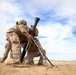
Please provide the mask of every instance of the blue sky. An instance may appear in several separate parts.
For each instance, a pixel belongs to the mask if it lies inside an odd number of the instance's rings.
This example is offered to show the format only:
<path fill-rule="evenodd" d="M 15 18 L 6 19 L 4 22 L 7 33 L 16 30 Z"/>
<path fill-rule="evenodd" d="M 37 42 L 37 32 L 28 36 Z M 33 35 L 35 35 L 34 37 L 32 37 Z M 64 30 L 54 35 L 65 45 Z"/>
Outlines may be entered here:
<path fill-rule="evenodd" d="M 37 27 L 39 30 L 39 35 L 38 37 L 41 43 L 43 48 L 46 49 L 47 53 L 47 57 L 52 60 L 76 60 L 76 0 L 0 0 L 0 58 L 2 57 L 5 50 L 4 45 L 5 45 L 7 41 L 6 40 L 6 31 L 11 27 L 15 25 L 16 21 L 18 21 L 22 19 L 26 20 L 28 24 L 28 26 L 30 26 L 34 24 L 35 17 L 39 17 L 40 19 L 40 20 Z"/>

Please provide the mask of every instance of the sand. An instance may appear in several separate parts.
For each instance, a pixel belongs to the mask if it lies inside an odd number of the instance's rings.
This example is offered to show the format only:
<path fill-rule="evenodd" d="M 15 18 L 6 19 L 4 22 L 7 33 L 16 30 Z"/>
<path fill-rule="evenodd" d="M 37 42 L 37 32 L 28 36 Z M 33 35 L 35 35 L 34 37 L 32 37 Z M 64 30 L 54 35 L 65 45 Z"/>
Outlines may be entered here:
<path fill-rule="evenodd" d="M 39 66 L 38 67 L 37 62 L 36 60 L 34 65 L 24 65 L 26 64 L 22 65 L 24 64 L 20 65 L 15 66 L 17 65 L 5 65 L 4 63 L 0 63 L 0 75 L 76 75 L 76 61 L 51 61 L 55 66 L 52 68 L 50 68 L 45 65 Z"/>

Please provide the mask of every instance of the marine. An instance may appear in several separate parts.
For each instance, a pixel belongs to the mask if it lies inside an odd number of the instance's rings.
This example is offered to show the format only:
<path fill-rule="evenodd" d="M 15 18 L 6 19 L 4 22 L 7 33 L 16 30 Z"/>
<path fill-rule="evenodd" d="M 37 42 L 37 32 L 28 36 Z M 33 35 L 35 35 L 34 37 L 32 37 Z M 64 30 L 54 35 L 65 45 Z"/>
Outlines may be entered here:
<path fill-rule="evenodd" d="M 15 26 L 10 28 L 7 32 L 6 34 L 7 38 L 7 42 L 5 46 L 5 51 L 3 55 L 3 57 L 1 61 L 2 63 L 7 59 L 9 51 L 10 53 L 10 58 L 13 59 L 12 65 L 13 64 L 19 64 L 20 63 L 21 49 L 22 47 L 23 49 L 23 47 L 26 42 L 26 40 L 30 40 L 32 44 L 31 48 L 30 48 L 28 52 L 27 50 L 27 55 L 24 60 L 25 63 L 28 64 L 34 64 L 34 59 L 35 57 L 39 57 L 40 55 L 40 58 L 38 64 L 38 65 L 42 65 L 43 63 L 43 58 L 39 52 L 37 48 L 33 42 L 32 40 L 33 36 L 29 34 L 29 33 L 31 29 L 28 25 L 27 27 L 27 22 L 24 20 L 20 20 L 18 23 L 17 21 Z M 38 29 L 36 29 L 35 32 L 35 36 L 36 38 L 35 39 L 38 45 L 40 46 L 43 53 L 46 54 L 46 50 L 42 48 L 41 44 L 40 43 L 40 42 L 37 37 L 39 33 Z"/>

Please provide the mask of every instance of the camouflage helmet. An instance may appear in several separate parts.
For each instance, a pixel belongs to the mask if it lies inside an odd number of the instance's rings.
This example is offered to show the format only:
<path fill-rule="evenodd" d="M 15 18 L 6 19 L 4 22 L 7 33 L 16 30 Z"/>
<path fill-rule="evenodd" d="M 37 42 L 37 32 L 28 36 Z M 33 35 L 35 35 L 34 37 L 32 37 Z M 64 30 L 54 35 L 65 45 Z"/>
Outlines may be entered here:
<path fill-rule="evenodd" d="M 21 20 L 20 19 L 19 24 L 27 25 L 27 22 L 25 20 Z"/>

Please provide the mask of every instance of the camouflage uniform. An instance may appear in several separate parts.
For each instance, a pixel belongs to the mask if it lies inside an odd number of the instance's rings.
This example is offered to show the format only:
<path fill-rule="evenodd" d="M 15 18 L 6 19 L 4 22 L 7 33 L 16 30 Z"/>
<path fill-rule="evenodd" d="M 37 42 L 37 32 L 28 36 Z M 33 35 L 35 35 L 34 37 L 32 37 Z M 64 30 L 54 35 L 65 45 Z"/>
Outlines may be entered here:
<path fill-rule="evenodd" d="M 22 19 L 19 23 L 17 22 L 15 27 L 10 28 L 7 32 L 6 36 L 7 36 L 8 41 L 5 47 L 6 49 L 4 53 L 3 59 L 2 62 L 7 58 L 9 50 L 10 52 L 11 50 L 10 55 L 10 56 L 13 60 L 13 63 L 17 63 L 21 62 L 19 61 L 21 53 L 21 45 L 22 41 L 24 41 L 25 40 L 27 36 L 25 34 L 29 32 L 29 27 L 25 24 L 27 24 L 27 22 L 23 20 Z"/>
<path fill-rule="evenodd" d="M 7 35 L 5 36 L 7 36 L 7 40 L 8 40 L 5 46 L 5 50 L 6 49 L 4 53 L 3 60 L 1 61 L 3 61 L 7 58 L 8 54 L 9 50 L 10 52 L 10 58 L 14 59 L 13 60 L 13 63 L 19 63 L 20 62 L 19 58 L 20 60 L 21 52 L 21 43 L 22 45 L 24 41 L 25 43 L 25 41 L 28 37 L 29 36 L 25 33 L 29 33 L 30 29 L 27 25 L 27 22 L 23 20 L 21 20 L 21 21 L 16 23 L 16 26 L 15 26 L 11 28 L 7 31 Z M 27 55 L 25 59 L 26 59 L 25 62 L 29 64 L 33 64 L 34 63 L 33 58 L 36 57 L 40 56 L 39 63 L 37 64 L 42 64 L 43 63 L 43 59 L 38 50 L 33 42 L 31 42 L 32 44 L 31 48 L 30 48 L 28 52 L 27 50 Z M 42 49 L 43 53 L 46 54 L 46 51 L 42 48 L 38 39 L 37 38 L 35 39 L 38 44 Z M 38 36 L 38 31 L 36 28 L 35 35 L 36 36 Z"/>

